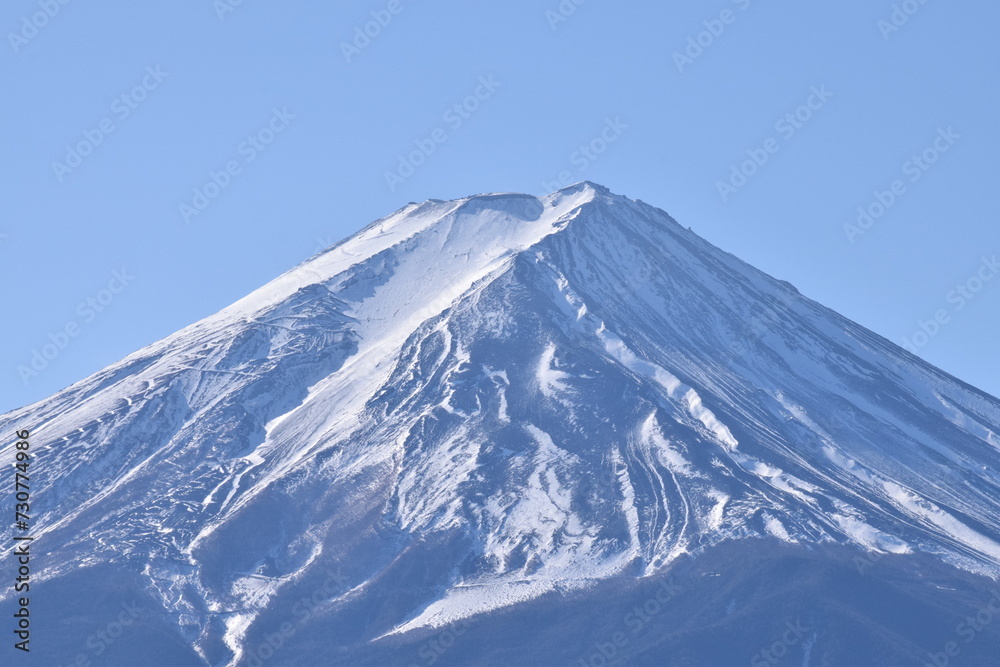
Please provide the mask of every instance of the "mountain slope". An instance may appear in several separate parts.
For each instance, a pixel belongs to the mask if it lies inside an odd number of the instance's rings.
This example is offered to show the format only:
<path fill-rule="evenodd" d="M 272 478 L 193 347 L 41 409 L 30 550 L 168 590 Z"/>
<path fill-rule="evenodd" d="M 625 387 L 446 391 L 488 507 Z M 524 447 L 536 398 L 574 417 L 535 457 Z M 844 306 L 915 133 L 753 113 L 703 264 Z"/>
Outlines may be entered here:
<path fill-rule="evenodd" d="M 283 664 L 323 635 L 347 665 L 380 646 L 400 647 L 421 633 L 544 606 L 555 595 L 576 599 L 614 581 L 643 586 L 719 549 L 811 551 L 841 546 L 876 562 L 932 562 L 972 589 L 1000 576 L 1000 404 L 703 241 L 660 211 L 585 182 L 545 197 L 494 195 L 408 206 L 313 258 L 232 306 L 43 401 L 0 417 L 2 429 L 31 428 L 36 435 L 35 515 L 40 591 L 74 577 L 81 566 L 120 574 L 128 594 L 144 596 L 152 618 L 181 629 L 175 644 L 198 664 L 253 664 L 269 634 L 286 621 L 293 628 L 269 664 Z"/>

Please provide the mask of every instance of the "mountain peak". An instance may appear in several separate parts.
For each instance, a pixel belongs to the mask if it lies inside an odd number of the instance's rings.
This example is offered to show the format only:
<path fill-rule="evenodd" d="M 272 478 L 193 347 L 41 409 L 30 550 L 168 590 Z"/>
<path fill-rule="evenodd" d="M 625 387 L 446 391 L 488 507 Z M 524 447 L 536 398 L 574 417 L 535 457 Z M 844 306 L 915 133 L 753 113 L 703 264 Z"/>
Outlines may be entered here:
<path fill-rule="evenodd" d="M 679 228 L 668 215 L 585 181 L 544 196 L 493 194 L 407 206 L 307 261 L 228 308 L 19 413 L 0 416 L 2 431 L 34 423 L 39 432 L 32 506 L 37 544 L 50 545 L 40 583 L 71 575 L 82 561 L 121 575 L 212 664 L 248 664 L 244 647 L 261 643 L 281 616 L 336 571 L 344 582 L 316 612 L 316 637 L 383 646 L 420 631 L 546 602 L 548 594 L 645 581 L 723 544 L 809 549 L 836 544 L 880 563 L 918 554 L 977 576 L 1000 578 L 1000 404 Z M 370 628 L 333 620 L 372 618 Z"/>
<path fill-rule="evenodd" d="M 467 287 L 506 260 L 566 226 L 582 207 L 609 191 L 589 182 L 583 182 L 550 194 L 542 200 L 529 194 L 511 193 L 490 193 L 449 201 L 429 200 L 421 204 L 408 206 L 367 226 L 360 232 L 330 247 L 222 312 L 245 317 L 248 311 L 257 311 L 281 300 L 309 284 L 324 283 L 376 258 L 390 258 L 400 263 L 407 257 L 424 256 L 415 262 L 412 287 L 425 286 L 436 293 L 452 289 L 428 281 L 432 275 L 441 276 L 445 266 L 451 266 L 455 275 L 446 279 L 451 286 L 456 281 Z"/>
<path fill-rule="evenodd" d="M 589 190 L 597 194 L 616 196 L 622 195 L 616 195 L 608 188 L 602 185 L 592 181 L 584 180 L 560 189 L 556 192 L 566 195 Z"/>

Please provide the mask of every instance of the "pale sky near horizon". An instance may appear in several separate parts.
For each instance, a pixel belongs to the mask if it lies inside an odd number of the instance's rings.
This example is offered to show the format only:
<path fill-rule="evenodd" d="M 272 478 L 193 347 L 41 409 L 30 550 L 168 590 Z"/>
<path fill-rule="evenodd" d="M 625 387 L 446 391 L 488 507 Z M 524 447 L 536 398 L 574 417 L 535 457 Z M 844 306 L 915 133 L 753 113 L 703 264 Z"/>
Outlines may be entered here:
<path fill-rule="evenodd" d="M 756 266 L 973 385 L 1000 396 L 1000 284 L 996 149 L 1000 144 L 998 76 L 1000 5 L 908 0 L 848 0 L 838 3 L 747 0 L 671 3 L 544 0 L 449 4 L 396 0 L 331 3 L 196 0 L 162 3 L 8 0 L 0 10 L 4 91 L 0 272 L 5 318 L 0 413 L 43 398 L 142 347 L 224 307 L 313 254 L 410 201 L 456 198 L 482 192 L 541 192 L 586 179 L 659 207 L 713 243 Z M 47 344 L 49 356 L 24 373 Z"/>

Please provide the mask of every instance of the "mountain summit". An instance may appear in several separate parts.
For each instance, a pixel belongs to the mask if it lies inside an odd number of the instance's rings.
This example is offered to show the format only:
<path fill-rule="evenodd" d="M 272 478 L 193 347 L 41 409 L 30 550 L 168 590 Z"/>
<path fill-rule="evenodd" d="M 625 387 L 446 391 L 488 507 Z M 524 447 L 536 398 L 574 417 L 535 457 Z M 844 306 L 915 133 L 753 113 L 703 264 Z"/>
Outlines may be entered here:
<path fill-rule="evenodd" d="M 151 665 L 438 665 L 771 664 L 924 664 L 955 641 L 968 665 L 1000 648 L 1000 623 L 982 623 L 968 644 L 955 625 L 989 606 L 1000 570 L 1000 403 L 711 245 L 651 206 L 583 182 L 546 196 L 495 194 L 409 205 L 312 258 L 231 306 L 40 402 L 0 417 L 3 432 L 29 428 L 33 435 L 34 596 L 39 600 L 38 664 L 71 664 L 75 656 Z M 96 655 L 91 639 L 131 603 L 144 610 Z"/>

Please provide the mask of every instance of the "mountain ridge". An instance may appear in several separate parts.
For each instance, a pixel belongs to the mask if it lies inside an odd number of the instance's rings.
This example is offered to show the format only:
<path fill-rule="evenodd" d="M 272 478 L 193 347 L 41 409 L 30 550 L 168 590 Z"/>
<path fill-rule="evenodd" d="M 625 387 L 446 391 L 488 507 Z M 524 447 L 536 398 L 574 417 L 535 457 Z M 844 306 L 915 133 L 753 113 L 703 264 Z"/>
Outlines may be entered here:
<path fill-rule="evenodd" d="M 65 579 L 78 565 L 119 567 L 135 576 L 206 664 L 247 665 L 246 646 L 266 631 L 257 624 L 303 583 L 337 567 L 352 570 L 345 588 L 323 607 L 327 616 L 376 598 L 392 602 L 358 640 L 369 646 L 509 609 L 523 609 L 554 593 L 575 594 L 605 581 L 657 579 L 688 557 L 751 539 L 801 549 L 837 543 L 880 558 L 924 554 L 995 582 L 1000 571 L 1000 401 L 960 382 L 684 229 L 664 212 L 585 181 L 540 199 L 529 195 L 493 194 L 407 205 L 287 272 L 246 297 L 43 401 L 0 417 L 0 428 L 31 419 L 39 438 L 38 465 L 49 472 L 35 493 L 41 582 Z M 426 561 L 422 545 L 433 545 L 439 562 L 412 580 L 406 596 L 385 587 L 398 571 Z"/>

